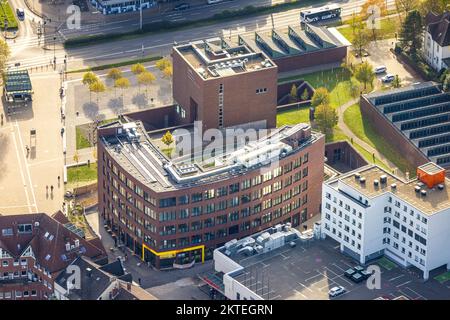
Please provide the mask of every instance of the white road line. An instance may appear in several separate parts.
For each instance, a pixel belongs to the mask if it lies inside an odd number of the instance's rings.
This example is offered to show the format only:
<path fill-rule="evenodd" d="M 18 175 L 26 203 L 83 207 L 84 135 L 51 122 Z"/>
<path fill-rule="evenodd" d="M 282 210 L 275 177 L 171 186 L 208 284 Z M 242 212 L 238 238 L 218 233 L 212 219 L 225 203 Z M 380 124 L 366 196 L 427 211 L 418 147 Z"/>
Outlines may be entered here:
<path fill-rule="evenodd" d="M 414 290 L 409 287 L 404 288 L 408 290 L 409 290 L 415 294 L 420 298 L 424 298 L 422 299 L 427 300 L 424 296 L 418 293 Z"/>
<path fill-rule="evenodd" d="M 15 120 L 15 125 L 17 128 L 19 138 L 22 149 L 22 153 L 25 163 L 25 167 L 27 172 L 29 184 L 30 186 L 31 192 L 35 206 L 36 210 L 37 213 L 38 211 L 38 209 L 35 195 L 31 178 L 31 176 L 28 164 L 27 163 L 26 157 L 24 149 L 23 141 L 21 135 L 19 126 L 17 120 Z"/>
<path fill-rule="evenodd" d="M 309 300 L 309 298 L 305 295 L 299 291 L 295 289 L 294 290 L 295 292 L 300 295 L 306 300 Z"/>
<path fill-rule="evenodd" d="M 9 206 L 1 206 L 0 209 L 5 209 L 20 208 L 33 207 L 36 205 L 34 204 L 32 205 L 25 205 Z"/>
<path fill-rule="evenodd" d="M 396 286 L 398 288 L 407 284 L 411 283 L 413 281 L 411 280 L 410 280 L 406 282 Z"/>
<path fill-rule="evenodd" d="M 306 282 L 310 280 L 319 276 L 323 276 L 322 275 L 320 272 L 319 274 L 317 274 L 306 279 L 305 280 Z"/>
<path fill-rule="evenodd" d="M 392 281 L 400 278 L 404 276 L 405 275 L 400 275 L 398 276 L 390 279 L 387 281 Z"/>
<path fill-rule="evenodd" d="M 308 291 L 313 292 L 313 290 L 303 284 L 299 282 L 297 282 L 298 284 L 307 290 L 310 290 Z"/>
<path fill-rule="evenodd" d="M 18 150 L 17 143 L 15 135 L 15 132 L 12 133 L 14 144 L 15 146 L 17 159 L 19 163 L 20 168 L 19 169 L 22 180 L 22 181 L 24 188 L 27 202 L 27 206 L 29 210 L 29 213 L 32 213 L 29 196 L 28 193 L 26 185 L 25 178 L 23 173 L 22 166 L 20 159 L 19 151 Z"/>

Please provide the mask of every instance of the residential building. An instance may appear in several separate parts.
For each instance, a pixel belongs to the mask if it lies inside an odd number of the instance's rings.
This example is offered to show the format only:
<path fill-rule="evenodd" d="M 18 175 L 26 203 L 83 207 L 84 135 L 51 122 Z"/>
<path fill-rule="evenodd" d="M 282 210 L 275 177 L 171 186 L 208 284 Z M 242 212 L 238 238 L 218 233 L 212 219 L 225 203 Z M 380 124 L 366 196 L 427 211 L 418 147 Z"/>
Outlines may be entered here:
<path fill-rule="evenodd" d="M 423 54 L 426 61 L 438 72 L 444 68 L 448 68 L 450 65 L 450 12 L 446 12 L 442 14 L 436 14 L 430 11 L 425 18 L 425 27 L 423 43 Z"/>
<path fill-rule="evenodd" d="M 98 128 L 98 195 L 99 211 L 119 241 L 157 268 L 170 268 L 176 265 L 191 263 L 212 257 L 212 251 L 231 239 L 244 237 L 279 223 L 289 222 L 295 227 L 319 213 L 321 185 L 323 180 L 324 135 L 311 131 L 310 125 L 302 124 L 274 129 L 258 139 L 240 143 L 234 148 L 205 159 L 196 158 L 194 162 L 189 161 L 193 153 L 182 156 L 174 155 L 170 158 L 160 150 L 160 136 L 153 138 L 151 133 L 146 131 L 141 122 L 127 122 L 123 119 Z"/>
<path fill-rule="evenodd" d="M 176 109 L 176 122 L 180 124 L 192 123 L 196 121 L 202 121 L 204 131 L 210 128 L 224 128 L 238 126 L 250 126 L 256 128 L 272 128 L 276 126 L 277 84 L 277 66 L 264 53 L 251 51 L 245 45 L 231 46 L 226 45 L 220 38 L 197 41 L 187 44 L 174 46 L 172 55 L 174 72 L 173 77 L 173 97 L 177 104 Z"/>
<path fill-rule="evenodd" d="M 55 279 L 55 298 L 59 300 L 155 300 L 156 298 L 136 285 L 132 283 L 132 279 L 131 274 L 125 272 L 120 261 L 118 260 L 103 266 L 99 265 L 87 258 L 80 256 L 69 265 L 80 271 L 78 274 L 80 282 L 77 288 L 75 281 L 71 282 L 69 279 L 70 274 L 62 273 Z"/>
<path fill-rule="evenodd" d="M 330 237 L 340 243 L 341 252 L 348 254 L 362 264 L 379 257 L 385 255 L 405 267 L 413 266 L 422 271 L 424 279 L 428 279 L 430 271 L 443 265 L 450 269 L 450 252 L 447 248 L 450 240 L 450 182 L 445 176 L 445 170 L 431 162 L 417 168 L 417 178 L 406 181 L 375 165 L 370 165 L 329 180 L 323 184 L 321 225 L 323 235 Z"/>
<path fill-rule="evenodd" d="M 43 213 L 0 216 L 0 300 L 39 300 L 52 298 L 54 292 L 55 280 L 61 273 L 65 273 L 66 267 L 75 259 L 81 256 L 85 256 L 96 260 L 106 258 L 106 253 L 99 239 L 86 240 L 80 236 L 81 231 L 64 219 L 64 215 L 59 212 L 52 216 Z"/>
<path fill-rule="evenodd" d="M 410 85 L 402 88 L 362 95 L 360 101 L 362 116 L 372 124 L 376 132 L 398 150 L 410 163 L 416 167 L 431 161 L 445 168 L 450 167 L 450 94 L 443 91 L 439 84 L 432 82 L 427 82 Z"/>

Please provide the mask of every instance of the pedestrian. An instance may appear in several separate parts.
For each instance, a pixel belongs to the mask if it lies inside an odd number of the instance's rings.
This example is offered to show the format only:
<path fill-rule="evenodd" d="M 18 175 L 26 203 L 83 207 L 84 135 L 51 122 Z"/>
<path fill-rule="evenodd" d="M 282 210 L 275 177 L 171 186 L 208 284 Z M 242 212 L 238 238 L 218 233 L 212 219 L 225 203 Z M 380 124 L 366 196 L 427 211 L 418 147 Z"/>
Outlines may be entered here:
<path fill-rule="evenodd" d="M 140 287 L 141 285 L 141 278 L 138 278 L 138 281 Z"/>
<path fill-rule="evenodd" d="M 50 188 L 51 189 L 51 193 L 53 193 L 53 188 L 54 188 L 52 184 Z"/>
<path fill-rule="evenodd" d="M 60 176 L 58 176 L 57 178 L 58 180 L 58 184 L 60 181 Z"/>

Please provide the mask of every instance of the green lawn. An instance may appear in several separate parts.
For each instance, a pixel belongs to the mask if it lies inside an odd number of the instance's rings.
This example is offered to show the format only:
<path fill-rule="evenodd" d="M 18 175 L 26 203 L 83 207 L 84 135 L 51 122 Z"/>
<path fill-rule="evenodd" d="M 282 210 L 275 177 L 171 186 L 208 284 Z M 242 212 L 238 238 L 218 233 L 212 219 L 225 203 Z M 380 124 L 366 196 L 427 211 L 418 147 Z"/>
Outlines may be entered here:
<path fill-rule="evenodd" d="M 82 130 L 78 127 L 76 127 L 76 147 L 77 151 L 79 149 L 87 148 L 92 146 L 90 142 L 86 138 L 84 135 Z"/>
<path fill-rule="evenodd" d="M 15 14 L 10 5 L 8 1 L 1 1 L 0 4 L 0 28 L 4 29 L 5 25 L 5 20 L 9 21 L 8 22 L 8 29 L 13 29 L 18 27 L 17 19 L 16 18 Z"/>
<path fill-rule="evenodd" d="M 380 20 L 380 29 L 375 29 L 377 39 L 385 39 L 394 38 L 396 33 L 400 26 L 400 22 L 398 17 L 391 17 Z M 353 42 L 353 31 L 350 25 L 347 25 L 337 29 L 345 38 L 351 42 Z"/>
<path fill-rule="evenodd" d="M 442 284 L 447 281 L 450 280 L 450 271 L 449 271 L 447 272 L 446 272 L 435 277 L 433 278 Z"/>
<path fill-rule="evenodd" d="M 350 71 L 345 68 L 339 67 L 333 69 L 325 70 L 308 74 L 299 75 L 295 75 L 290 77 L 281 78 L 278 82 L 285 82 L 300 79 L 307 81 L 312 87 L 316 89 L 320 87 L 325 87 L 330 93 L 330 98 L 332 107 L 337 107 L 351 100 L 350 89 L 350 83 L 351 75 Z"/>
<path fill-rule="evenodd" d="M 309 123 L 309 106 L 306 107 L 298 108 L 297 109 L 283 110 L 277 113 L 277 127 L 280 127 L 284 125 L 291 125 L 299 123 Z"/>
<path fill-rule="evenodd" d="M 387 258 L 386 257 L 382 257 L 381 259 L 376 262 L 382 267 L 388 270 L 391 270 L 397 267 L 397 265 L 393 262 Z"/>
<path fill-rule="evenodd" d="M 86 165 L 82 165 L 78 166 L 70 167 L 67 169 L 67 173 L 68 183 L 86 182 L 95 181 L 97 180 L 97 163 L 91 163 L 89 167 L 86 163 Z"/>
<path fill-rule="evenodd" d="M 376 149 L 399 168 L 403 172 L 409 171 L 412 177 L 415 173 L 414 166 L 409 163 L 396 148 L 375 132 L 374 128 L 370 122 L 362 118 L 359 104 L 355 104 L 348 108 L 344 113 L 344 121 L 349 128 L 361 139 Z"/>

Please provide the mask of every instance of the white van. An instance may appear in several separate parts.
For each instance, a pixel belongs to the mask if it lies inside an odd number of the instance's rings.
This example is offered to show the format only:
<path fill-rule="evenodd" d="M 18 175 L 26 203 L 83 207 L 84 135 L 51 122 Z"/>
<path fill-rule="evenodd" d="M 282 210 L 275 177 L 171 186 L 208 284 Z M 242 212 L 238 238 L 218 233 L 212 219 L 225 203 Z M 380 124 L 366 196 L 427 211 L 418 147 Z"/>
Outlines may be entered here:
<path fill-rule="evenodd" d="M 380 74 L 386 72 L 387 69 L 386 66 L 377 66 L 374 70 L 375 74 Z"/>

